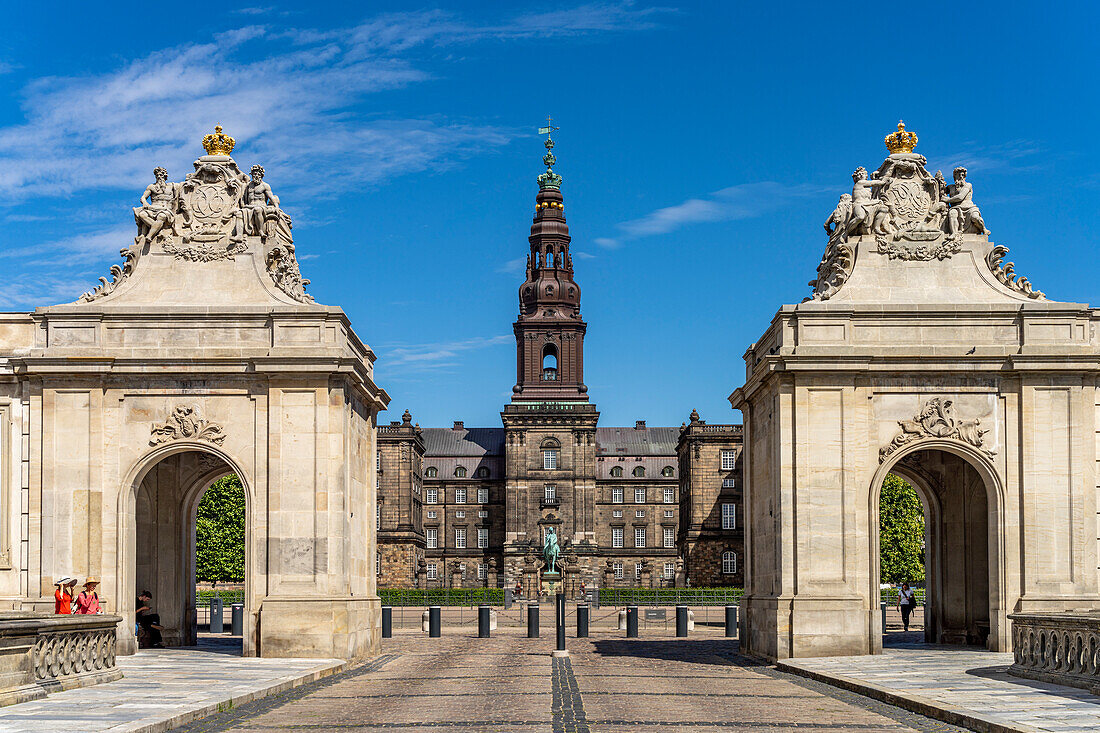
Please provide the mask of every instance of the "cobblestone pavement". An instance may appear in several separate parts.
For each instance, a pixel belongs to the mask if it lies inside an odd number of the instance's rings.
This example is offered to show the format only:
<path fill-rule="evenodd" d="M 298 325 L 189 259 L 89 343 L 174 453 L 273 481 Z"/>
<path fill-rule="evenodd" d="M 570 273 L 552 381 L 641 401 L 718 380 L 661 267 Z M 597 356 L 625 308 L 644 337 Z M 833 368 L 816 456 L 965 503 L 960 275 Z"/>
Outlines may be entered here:
<path fill-rule="evenodd" d="M 909 646 L 885 649 L 883 655 L 789 660 L 782 665 L 828 678 L 869 686 L 914 702 L 954 710 L 1009 730 L 1032 731 L 1100 731 L 1100 698 L 1084 690 L 1013 677 L 1007 674 L 1006 669 L 1012 662 L 1012 654 L 990 652 L 965 648 L 930 647 L 920 643 Z"/>
<path fill-rule="evenodd" d="M 531 640 L 518 633 L 498 633 L 490 640 L 452 633 L 433 640 L 418 632 L 402 632 L 384 643 L 382 660 L 280 695 L 252 703 L 179 729 L 181 733 L 278 733 L 282 731 L 440 731 L 621 733 L 743 731 L 959 731 L 963 730 L 865 698 L 756 664 L 737 654 L 735 642 L 713 634 L 683 640 L 669 636 L 628 640 L 617 634 L 598 634 L 589 640 L 569 638 L 570 658 L 550 658 L 553 635 Z"/>

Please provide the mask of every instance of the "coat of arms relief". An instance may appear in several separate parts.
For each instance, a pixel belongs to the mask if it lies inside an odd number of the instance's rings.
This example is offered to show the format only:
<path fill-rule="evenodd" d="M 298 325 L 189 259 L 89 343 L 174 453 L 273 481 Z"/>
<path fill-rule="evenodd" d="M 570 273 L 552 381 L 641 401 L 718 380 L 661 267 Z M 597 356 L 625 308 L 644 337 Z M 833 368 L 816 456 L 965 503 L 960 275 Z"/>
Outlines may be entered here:
<path fill-rule="evenodd" d="M 207 154 L 194 162 L 194 170 L 181 182 L 170 182 L 166 168 L 159 166 L 153 170 L 154 180 L 143 192 L 139 206 L 133 209 L 137 232 L 133 245 L 121 251 L 125 265 L 111 267 L 112 281 L 100 277 L 101 284 L 93 291 L 83 294 L 82 301 L 93 301 L 114 291 L 131 273 L 138 257 L 154 242 L 177 259 L 200 263 L 233 259 L 248 249 L 246 241 L 249 237 L 259 238 L 265 249 L 265 264 L 274 284 L 286 294 L 301 302 L 313 302 L 313 298 L 304 291 L 310 281 L 301 277 L 293 243 L 291 218 L 281 208 L 279 199 L 265 179 L 264 167 L 255 164 L 246 176 L 230 156 L 236 141 L 217 126 L 214 133 L 204 136 L 203 146 Z"/>
<path fill-rule="evenodd" d="M 851 239 L 872 238 L 876 247 L 875 252 L 892 260 L 917 261 L 944 260 L 961 251 L 963 235 L 989 236 L 984 220 L 973 198 L 973 185 L 967 180 L 968 170 L 961 166 L 954 168 L 950 184 L 939 170 L 933 175 L 926 170 L 927 158 L 913 152 L 919 138 L 900 122 L 897 131 L 885 137 L 885 143 L 890 153 L 879 168 L 870 174 L 861 165 L 852 174 L 852 191 L 841 195 L 837 206 L 824 223 L 828 244 L 818 269 L 818 277 L 808 284 L 814 289 L 812 300 L 827 300 L 839 290 L 851 274 L 857 253 Z M 989 267 L 997 279 L 1011 289 L 1033 298 L 1043 298 L 1042 293 L 1032 290 L 1025 277 L 1013 281 L 1011 263 L 998 271 L 1000 259 Z M 998 246 L 1002 258 L 1007 249 Z"/>

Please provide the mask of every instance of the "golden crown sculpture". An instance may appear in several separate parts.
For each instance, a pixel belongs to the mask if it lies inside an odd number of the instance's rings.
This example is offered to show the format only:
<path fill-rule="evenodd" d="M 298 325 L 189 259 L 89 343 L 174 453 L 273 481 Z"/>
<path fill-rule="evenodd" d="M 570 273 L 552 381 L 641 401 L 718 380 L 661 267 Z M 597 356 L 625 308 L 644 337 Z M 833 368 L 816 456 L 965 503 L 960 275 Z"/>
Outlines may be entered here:
<path fill-rule="evenodd" d="M 912 153 L 918 141 L 918 137 L 915 133 L 905 130 L 905 126 L 903 121 L 899 121 L 897 131 L 885 137 L 885 145 L 889 149 L 891 154 L 904 153 Z"/>
<path fill-rule="evenodd" d="M 235 145 L 235 139 L 222 133 L 222 126 L 216 125 L 214 133 L 206 135 L 202 140 L 202 144 L 208 155 L 220 155 L 229 156 Z"/>

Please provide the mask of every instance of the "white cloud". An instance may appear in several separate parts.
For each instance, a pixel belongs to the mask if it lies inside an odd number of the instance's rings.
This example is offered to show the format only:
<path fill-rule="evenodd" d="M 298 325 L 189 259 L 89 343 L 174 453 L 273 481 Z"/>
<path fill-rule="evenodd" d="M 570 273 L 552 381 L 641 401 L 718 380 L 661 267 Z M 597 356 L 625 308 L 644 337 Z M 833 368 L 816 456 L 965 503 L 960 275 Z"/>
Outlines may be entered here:
<path fill-rule="evenodd" d="M 490 337 L 475 337 L 465 340 L 413 345 L 398 344 L 382 348 L 379 353 L 379 366 L 383 369 L 388 370 L 398 366 L 404 371 L 414 370 L 419 371 L 435 370 L 454 366 L 461 361 L 460 353 L 513 342 L 515 338 L 509 334 Z"/>
<path fill-rule="evenodd" d="M 520 257 L 508 261 L 499 266 L 496 270 L 498 273 L 515 274 L 524 270 L 527 262 L 527 257 Z"/>
<path fill-rule="evenodd" d="M 639 218 L 620 223 L 616 227 L 623 233 L 617 238 L 598 238 L 593 241 L 604 248 L 618 248 L 623 241 L 669 233 L 697 223 L 738 220 L 757 217 L 776 211 L 795 199 L 816 193 L 818 189 L 808 185 L 788 186 L 770 181 L 733 185 L 701 198 L 692 198 L 675 205 L 659 208 Z"/>

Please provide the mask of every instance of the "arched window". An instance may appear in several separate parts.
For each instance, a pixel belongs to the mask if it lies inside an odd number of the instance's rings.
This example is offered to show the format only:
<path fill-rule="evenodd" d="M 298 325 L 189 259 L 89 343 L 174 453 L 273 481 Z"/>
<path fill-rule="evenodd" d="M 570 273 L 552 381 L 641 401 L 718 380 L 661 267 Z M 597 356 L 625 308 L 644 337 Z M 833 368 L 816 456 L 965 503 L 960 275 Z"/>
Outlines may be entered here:
<path fill-rule="evenodd" d="M 454 477 L 462 478 L 466 477 L 467 473 L 467 469 L 462 466 L 457 466 L 454 472 Z"/>
<path fill-rule="evenodd" d="M 489 475 L 489 470 L 486 466 L 482 466 L 477 469 L 476 473 L 476 477 L 481 478 L 487 478 Z"/>
<path fill-rule="evenodd" d="M 615 466 L 610 470 L 610 475 L 617 478 L 622 477 L 623 473 L 623 468 L 620 466 Z"/>
<path fill-rule="evenodd" d="M 437 467 L 428 467 L 425 471 L 425 478 L 433 478 L 437 477 Z"/>
<path fill-rule="evenodd" d="M 558 381 L 558 363 L 556 347 L 552 344 L 547 344 L 543 350 L 542 373 L 542 377 L 543 381 Z"/>
<path fill-rule="evenodd" d="M 674 470 L 672 466 L 667 466 L 662 469 L 662 476 L 667 477 L 672 477 L 674 474 Z"/>
<path fill-rule="evenodd" d="M 737 571 L 737 555 L 732 551 L 725 551 L 722 555 L 722 574 L 735 574 Z"/>
<path fill-rule="evenodd" d="M 645 467 L 639 466 L 634 469 L 632 473 L 634 477 L 645 477 Z"/>

